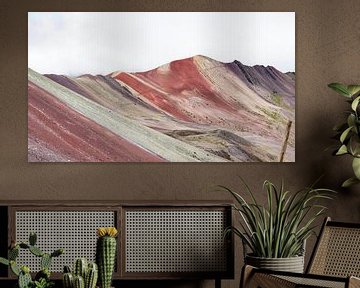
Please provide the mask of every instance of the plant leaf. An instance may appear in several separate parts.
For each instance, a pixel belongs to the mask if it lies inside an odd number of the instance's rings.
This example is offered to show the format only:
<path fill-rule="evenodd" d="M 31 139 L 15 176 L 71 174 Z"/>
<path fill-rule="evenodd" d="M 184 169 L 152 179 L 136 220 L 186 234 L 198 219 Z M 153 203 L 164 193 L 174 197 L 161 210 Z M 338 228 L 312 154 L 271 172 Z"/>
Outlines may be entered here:
<path fill-rule="evenodd" d="M 343 144 L 346 139 L 350 131 L 352 130 L 353 126 L 348 127 L 345 131 L 344 130 L 340 137 L 341 144 L 342 142 Z"/>
<path fill-rule="evenodd" d="M 5 265 L 9 265 L 9 260 L 5 258 L 1 257 L 0 258 L 0 263 Z"/>
<path fill-rule="evenodd" d="M 351 125 L 349 125 L 346 123 L 340 123 L 342 124 L 338 124 L 333 127 L 333 130 L 340 133 L 346 129 L 346 128 Z"/>
<path fill-rule="evenodd" d="M 352 164 L 352 166 L 354 173 L 356 177 L 356 178 L 360 180 L 360 158 L 354 157 Z"/>
<path fill-rule="evenodd" d="M 351 107 L 353 111 L 356 111 L 357 108 L 360 100 L 360 96 L 356 97 L 352 102 Z"/>
<path fill-rule="evenodd" d="M 349 153 L 355 157 L 359 157 L 360 155 L 360 139 L 358 135 L 356 134 L 355 134 L 351 136 L 349 141 L 348 142 L 347 146 Z"/>
<path fill-rule="evenodd" d="M 342 145 L 338 150 L 335 155 L 343 155 L 348 153 L 348 151 L 346 145 Z"/>
<path fill-rule="evenodd" d="M 342 187 L 347 188 L 353 185 L 358 184 L 360 183 L 360 180 L 355 177 L 351 177 L 353 178 L 350 178 L 343 182 Z"/>
<path fill-rule="evenodd" d="M 350 96 L 353 96 L 359 93 L 360 91 L 360 85 L 348 85 L 347 87 L 347 91 L 348 91 Z"/>
<path fill-rule="evenodd" d="M 356 129 L 356 116 L 352 113 L 350 113 L 347 119 L 347 123 L 349 127 L 352 126 L 354 126 Z"/>
<path fill-rule="evenodd" d="M 330 83 L 332 84 L 328 84 L 328 87 L 332 89 L 338 93 L 344 96 L 350 98 L 348 97 L 352 97 L 351 96 L 348 90 L 347 86 L 340 83 Z"/>

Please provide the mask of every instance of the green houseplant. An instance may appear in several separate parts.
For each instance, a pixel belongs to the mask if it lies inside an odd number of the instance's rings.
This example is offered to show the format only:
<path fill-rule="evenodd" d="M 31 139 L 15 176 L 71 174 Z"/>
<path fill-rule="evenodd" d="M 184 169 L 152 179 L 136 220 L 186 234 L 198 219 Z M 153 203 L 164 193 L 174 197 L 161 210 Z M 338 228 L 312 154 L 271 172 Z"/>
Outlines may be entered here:
<path fill-rule="evenodd" d="M 318 200 L 325 199 L 330 199 L 334 191 L 327 189 L 304 188 L 294 193 L 285 190 L 283 185 L 278 189 L 274 184 L 267 180 L 263 183 L 267 196 L 267 201 L 266 205 L 261 205 L 257 200 L 248 185 L 242 180 L 247 194 L 251 197 L 251 201 L 246 201 L 244 197 L 230 189 L 224 186 L 220 186 L 221 189 L 230 193 L 235 199 L 235 203 L 233 207 L 240 217 L 239 227 L 232 226 L 226 229 L 225 235 L 231 232 L 240 237 L 243 242 L 244 246 L 249 248 L 250 253 L 244 255 L 245 259 L 245 263 L 253 266 L 275 270 L 284 270 L 294 272 L 303 272 L 304 260 L 304 243 L 314 232 L 316 220 L 325 213 L 326 207 L 318 204 Z"/>
<path fill-rule="evenodd" d="M 345 122 L 333 128 L 337 134 L 336 136 L 339 140 L 339 144 L 337 148 L 334 152 L 334 155 L 351 155 L 353 159 L 352 161 L 352 165 L 354 176 L 350 178 L 343 182 L 342 186 L 345 187 L 360 183 L 360 109 L 359 105 L 360 99 L 360 85 L 346 85 L 339 83 L 332 83 L 327 86 L 332 89 L 342 96 L 346 97 L 347 102 L 350 104 L 350 109 L 346 112 L 347 118 Z"/>

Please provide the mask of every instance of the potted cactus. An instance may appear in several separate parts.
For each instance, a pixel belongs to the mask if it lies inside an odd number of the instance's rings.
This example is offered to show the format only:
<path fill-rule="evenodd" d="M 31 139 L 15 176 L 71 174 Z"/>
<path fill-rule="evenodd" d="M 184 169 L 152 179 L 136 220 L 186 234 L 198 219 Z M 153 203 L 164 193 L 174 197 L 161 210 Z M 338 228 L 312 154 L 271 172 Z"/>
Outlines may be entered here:
<path fill-rule="evenodd" d="M 84 258 L 78 258 L 75 262 L 73 271 L 72 273 L 70 267 L 66 266 L 64 267 L 63 280 L 63 288 L 95 288 L 97 283 L 98 275 L 98 268 L 96 263 L 89 262 Z"/>
<path fill-rule="evenodd" d="M 20 242 L 20 243 L 13 242 L 9 249 L 8 255 L 8 259 L 0 257 L 0 263 L 5 265 L 10 266 L 11 271 L 18 277 L 18 288 L 48 288 L 53 286 L 54 284 L 50 279 L 50 266 L 54 257 L 57 257 L 63 254 L 63 249 L 58 249 L 51 253 L 47 253 L 43 252 L 40 248 L 36 246 L 37 238 L 36 233 L 30 233 L 29 239 L 29 243 Z M 20 249 L 24 249 L 27 250 L 34 255 L 40 258 L 40 262 L 41 270 L 36 274 L 33 280 L 31 276 L 29 267 L 25 265 L 19 266 L 16 262 Z"/>
<path fill-rule="evenodd" d="M 116 237 L 118 233 L 117 229 L 114 227 L 102 227 L 97 229 L 97 237 L 98 235 L 96 250 L 96 259 L 99 270 L 99 288 L 111 288 L 112 277 L 114 270 L 116 255 L 116 248 L 117 244 Z"/>

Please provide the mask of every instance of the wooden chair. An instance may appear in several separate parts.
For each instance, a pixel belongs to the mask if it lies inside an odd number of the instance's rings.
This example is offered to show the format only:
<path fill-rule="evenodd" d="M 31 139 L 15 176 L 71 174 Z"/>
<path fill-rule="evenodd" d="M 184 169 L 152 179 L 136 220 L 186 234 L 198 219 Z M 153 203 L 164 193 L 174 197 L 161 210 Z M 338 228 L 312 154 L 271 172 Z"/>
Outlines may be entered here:
<path fill-rule="evenodd" d="M 282 272 L 260 269 L 247 265 L 243 268 L 240 287 L 245 288 L 265 288 L 286 287 L 318 287 L 341 288 L 353 288 L 360 287 L 360 224 L 351 223 L 333 222 L 330 218 L 326 218 L 323 225 L 305 274 L 286 272 Z"/>

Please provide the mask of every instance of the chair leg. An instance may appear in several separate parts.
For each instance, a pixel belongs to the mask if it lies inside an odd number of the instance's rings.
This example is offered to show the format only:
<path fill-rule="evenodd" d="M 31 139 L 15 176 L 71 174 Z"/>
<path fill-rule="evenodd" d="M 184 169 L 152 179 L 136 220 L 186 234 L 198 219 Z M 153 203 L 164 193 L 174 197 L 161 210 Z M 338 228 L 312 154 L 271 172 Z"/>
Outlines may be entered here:
<path fill-rule="evenodd" d="M 351 288 L 360 288 L 360 278 L 355 277 L 351 276 L 350 278 L 349 276 L 349 280 L 348 284 L 349 283 L 348 287 Z"/>
<path fill-rule="evenodd" d="M 245 288 L 249 285 L 254 269 L 255 268 L 249 265 L 244 265 L 244 268 L 243 266 L 241 276 L 239 288 Z"/>
<path fill-rule="evenodd" d="M 256 271 L 257 269 L 251 266 L 247 265 L 245 266 L 244 266 L 242 270 L 242 274 L 240 284 L 240 288 L 272 288 L 276 287 L 287 288 L 295 288 L 296 284 L 283 279 L 277 277 L 270 274 L 258 272 Z"/>

